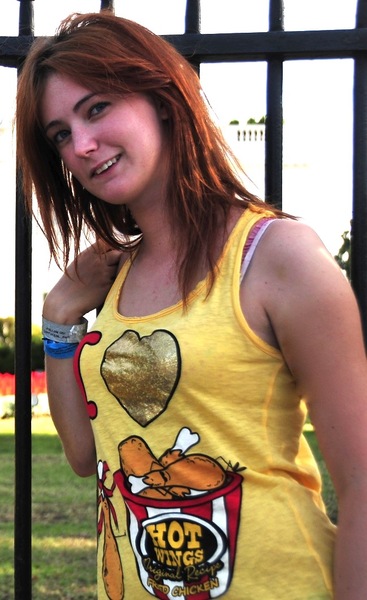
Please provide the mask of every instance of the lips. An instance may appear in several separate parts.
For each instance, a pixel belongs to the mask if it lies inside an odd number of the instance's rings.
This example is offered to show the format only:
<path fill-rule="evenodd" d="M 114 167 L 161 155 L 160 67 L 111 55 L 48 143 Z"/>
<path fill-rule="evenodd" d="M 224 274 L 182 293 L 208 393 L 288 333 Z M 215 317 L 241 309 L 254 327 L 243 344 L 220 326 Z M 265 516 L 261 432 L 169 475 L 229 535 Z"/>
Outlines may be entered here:
<path fill-rule="evenodd" d="M 97 176 L 108 170 L 110 167 L 117 163 L 120 158 L 121 155 L 117 155 L 117 156 L 113 158 L 108 160 L 101 165 L 93 171 L 92 176 Z"/>

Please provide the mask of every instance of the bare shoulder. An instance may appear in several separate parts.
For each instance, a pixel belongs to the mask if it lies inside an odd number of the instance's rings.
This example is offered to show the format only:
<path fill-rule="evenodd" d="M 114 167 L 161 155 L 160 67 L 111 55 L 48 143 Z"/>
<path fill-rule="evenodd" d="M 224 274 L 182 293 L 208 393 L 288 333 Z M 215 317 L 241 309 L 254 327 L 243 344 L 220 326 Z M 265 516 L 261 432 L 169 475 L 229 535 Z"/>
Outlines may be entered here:
<path fill-rule="evenodd" d="M 348 281 L 316 232 L 308 225 L 299 221 L 288 219 L 279 219 L 272 223 L 263 236 L 254 255 L 241 292 L 241 300 L 244 312 L 254 330 L 264 339 L 283 349 L 293 335 L 305 336 L 314 328 L 320 328 L 327 332 L 327 326 L 331 327 L 339 318 L 346 322 L 346 314 L 357 323 L 359 318 L 356 301 Z"/>
<path fill-rule="evenodd" d="M 294 266 L 311 261 L 317 256 L 323 255 L 326 258 L 332 258 L 315 230 L 307 224 L 298 220 L 286 219 L 277 219 L 271 225 L 264 236 L 264 242 L 260 250 L 259 254 L 267 254 L 272 266 L 280 265 L 284 263 Z"/>
<path fill-rule="evenodd" d="M 274 222 L 265 233 L 264 238 L 255 254 L 254 264 L 263 277 L 277 288 L 272 292 L 302 294 L 307 290 L 315 293 L 325 291 L 330 294 L 330 285 L 350 292 L 350 286 L 340 268 L 314 229 L 305 223 L 289 219 L 279 219 Z"/>

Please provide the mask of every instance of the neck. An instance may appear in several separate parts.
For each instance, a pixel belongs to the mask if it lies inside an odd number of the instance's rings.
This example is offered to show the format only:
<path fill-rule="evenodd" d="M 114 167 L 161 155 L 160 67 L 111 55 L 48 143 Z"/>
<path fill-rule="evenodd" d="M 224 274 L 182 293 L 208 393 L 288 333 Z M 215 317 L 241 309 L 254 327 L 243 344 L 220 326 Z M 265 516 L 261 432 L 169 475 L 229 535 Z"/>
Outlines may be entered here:
<path fill-rule="evenodd" d="M 166 257 L 172 259 L 176 254 L 175 234 L 172 230 L 165 211 L 159 207 L 150 206 L 149 210 L 142 211 L 142 214 L 133 214 L 134 218 L 140 229 L 143 235 L 141 245 L 139 251 L 139 257 L 150 257 L 154 259 Z"/>

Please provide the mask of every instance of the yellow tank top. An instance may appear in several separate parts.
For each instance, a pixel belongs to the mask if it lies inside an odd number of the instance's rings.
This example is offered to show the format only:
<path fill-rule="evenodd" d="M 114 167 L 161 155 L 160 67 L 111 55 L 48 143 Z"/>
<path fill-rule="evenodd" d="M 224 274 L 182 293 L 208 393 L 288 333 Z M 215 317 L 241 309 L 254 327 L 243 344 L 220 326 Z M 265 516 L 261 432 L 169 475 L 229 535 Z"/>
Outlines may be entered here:
<path fill-rule="evenodd" d="M 243 249 L 251 228 L 264 214 L 248 209 L 235 226 L 218 262 L 219 271 L 211 293 L 207 297 L 207 281 L 201 281 L 189 296 L 188 309 L 184 311 L 181 303 L 146 317 L 126 318 L 117 312 L 118 301 L 129 267 L 129 260 L 121 270 L 92 329 L 81 343 L 76 357 L 75 366 L 94 431 L 97 453 L 98 509 L 98 599 L 147 600 L 151 598 L 201 600 L 223 597 L 235 600 L 323 600 L 332 598 L 331 570 L 335 529 L 326 516 L 320 493 L 320 478 L 315 461 L 302 434 L 306 411 L 295 390 L 295 383 L 280 353 L 257 337 L 244 319 L 239 300 L 239 278 Z"/>

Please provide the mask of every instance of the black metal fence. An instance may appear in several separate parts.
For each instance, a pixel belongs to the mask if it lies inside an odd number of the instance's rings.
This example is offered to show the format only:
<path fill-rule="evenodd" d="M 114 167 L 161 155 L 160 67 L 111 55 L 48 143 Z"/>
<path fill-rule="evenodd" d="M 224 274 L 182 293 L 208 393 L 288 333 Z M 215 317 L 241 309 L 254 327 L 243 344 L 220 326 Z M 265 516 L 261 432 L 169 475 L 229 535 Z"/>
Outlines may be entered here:
<path fill-rule="evenodd" d="M 266 61 L 267 66 L 265 161 L 265 197 L 275 205 L 282 207 L 283 167 L 283 70 L 285 61 L 345 58 L 354 59 L 353 115 L 353 195 L 351 243 L 352 283 L 360 305 L 365 336 L 367 341 L 367 0 L 356 0 L 356 20 L 354 29 L 303 31 L 284 31 L 284 0 L 269 0 L 269 31 L 256 33 L 228 33 L 200 34 L 200 0 L 186 0 L 185 33 L 164 36 L 200 70 L 200 64 L 205 63 Z M 19 183 L 19 173 L 16 200 L 16 274 L 15 297 L 16 347 L 15 361 L 16 381 L 16 419 L 15 500 L 14 587 L 16 600 L 27 600 L 32 597 L 31 586 L 32 567 L 31 536 L 31 365 L 30 358 L 31 336 L 31 223 L 25 215 Z M 33 16 L 33 4 L 38 0 L 19 0 L 19 35 L 15 37 L 0 37 L 0 65 L 19 69 L 34 37 Z M 102 0 L 99 8 L 114 10 L 114 0 Z M 15 0 L 3 0 L 1 10 L 5 12 L 7 4 Z M 342 0 L 347 4 L 353 0 Z"/>

